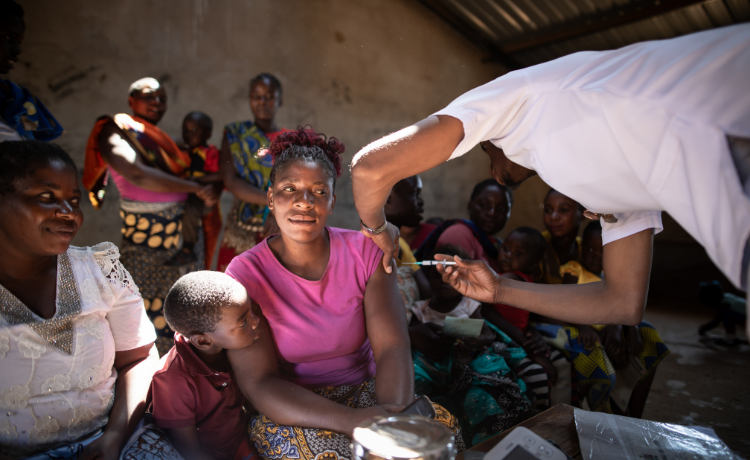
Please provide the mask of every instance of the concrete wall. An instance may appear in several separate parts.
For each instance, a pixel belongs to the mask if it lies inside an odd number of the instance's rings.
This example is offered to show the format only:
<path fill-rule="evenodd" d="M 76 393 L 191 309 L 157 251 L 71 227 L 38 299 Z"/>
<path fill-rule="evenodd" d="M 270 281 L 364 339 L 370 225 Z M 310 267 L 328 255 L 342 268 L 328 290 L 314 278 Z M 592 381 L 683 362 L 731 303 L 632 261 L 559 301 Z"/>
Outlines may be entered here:
<path fill-rule="evenodd" d="M 170 106 L 160 126 L 173 136 L 178 136 L 181 120 L 188 111 L 203 110 L 214 118 L 215 128 L 212 142 L 219 143 L 223 124 L 252 117 L 248 105 L 248 79 L 264 70 L 278 75 L 284 86 L 284 102 L 277 118 L 282 126 L 291 128 L 305 124 L 343 141 L 347 145 L 346 165 L 357 150 L 373 140 L 428 116 L 462 93 L 505 72 L 500 66 L 482 63 L 480 51 L 415 0 L 159 0 L 127 0 L 116 2 L 89 0 L 19 0 L 26 10 L 27 29 L 20 62 L 8 77 L 34 91 L 63 125 L 67 133 L 57 141 L 82 165 L 86 139 L 97 116 L 127 111 L 127 88 L 132 81 L 148 75 L 165 80 Z M 489 176 L 489 159 L 479 150 L 424 174 L 426 216 L 463 217 L 471 187 Z M 103 240 L 120 241 L 117 192 L 111 183 L 105 207 L 97 212 L 85 203 L 86 221 L 74 244 L 89 245 Z M 340 182 L 337 206 L 331 224 L 355 229 L 358 220 L 353 206 L 350 177 L 346 171 Z M 519 210 L 526 190 L 537 189 L 525 184 L 519 194 Z"/>

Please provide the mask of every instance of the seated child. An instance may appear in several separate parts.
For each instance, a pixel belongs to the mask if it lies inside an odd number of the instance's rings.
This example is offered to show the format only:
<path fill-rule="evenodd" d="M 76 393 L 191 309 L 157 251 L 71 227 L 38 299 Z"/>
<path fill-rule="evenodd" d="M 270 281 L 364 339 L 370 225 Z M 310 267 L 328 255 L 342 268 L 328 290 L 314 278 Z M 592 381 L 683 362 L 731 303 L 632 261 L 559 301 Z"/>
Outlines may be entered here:
<path fill-rule="evenodd" d="M 526 352 L 527 358 L 517 373 L 536 395 L 536 407 L 543 410 L 556 403 L 570 403 L 571 395 L 569 375 L 570 365 L 563 354 L 549 348 L 541 334 L 533 327 L 529 327 L 529 312 L 524 310 L 501 304 L 486 304 L 481 308 L 485 319 L 506 334 L 515 342 L 521 345 Z M 523 282 L 533 282 L 540 273 L 540 265 L 545 249 L 546 241 L 539 231 L 530 227 L 519 227 L 511 232 L 504 241 L 499 251 L 498 262 L 502 277 Z"/>
<path fill-rule="evenodd" d="M 180 278 L 169 291 L 163 307 L 166 321 L 175 332 L 175 346 L 161 359 L 162 367 L 153 377 L 150 392 L 150 410 L 157 426 L 163 429 L 179 453 L 187 459 L 248 459 L 253 456 L 257 459 L 257 453 L 248 440 L 246 415 L 243 406 L 245 400 L 239 388 L 232 379 L 232 374 L 225 350 L 246 348 L 257 339 L 258 317 L 252 312 L 252 301 L 241 284 L 224 273 L 211 271 L 199 271 L 190 273 Z"/>
<path fill-rule="evenodd" d="M 203 225 L 204 240 L 205 268 L 210 269 L 222 226 L 222 219 L 219 204 L 209 207 L 205 206 L 197 196 L 191 194 L 187 202 L 182 220 L 182 236 L 183 242 L 182 249 L 171 259 L 164 264 L 168 266 L 179 266 L 191 264 L 197 260 L 197 256 L 194 251 L 197 242 L 201 221 Z M 182 136 L 189 149 L 191 161 L 190 167 L 187 173 L 189 178 L 204 184 L 215 183 L 217 187 L 221 186 L 221 176 L 219 172 L 219 152 L 217 148 L 206 143 L 212 134 L 213 123 L 209 116 L 201 112 L 191 112 L 184 118 L 182 128 Z"/>
<path fill-rule="evenodd" d="M 638 418 L 642 416 L 647 396 L 654 378 L 656 365 L 670 353 L 654 327 L 645 321 L 636 326 L 605 325 L 575 325 L 541 317 L 548 324 L 538 324 L 537 328 L 547 337 L 548 342 L 568 356 L 573 364 L 581 398 L 581 406 L 590 410 L 625 414 Z M 585 227 L 581 244 L 581 264 L 570 262 L 560 267 L 560 275 L 566 284 L 581 284 L 602 281 L 596 274 L 602 274 L 603 260 L 602 229 L 599 221 L 592 221 Z"/>
<path fill-rule="evenodd" d="M 426 394 L 435 402 L 443 405 L 458 417 L 467 446 L 473 445 L 520 422 L 532 406 L 526 395 L 526 385 L 511 372 L 524 358 L 524 352 L 502 333 L 497 335 L 488 324 L 484 323 L 480 336 L 475 338 L 453 338 L 442 335 L 446 317 L 482 319 L 480 303 L 463 296 L 444 281 L 435 267 L 423 267 L 422 271 L 426 272 L 434 295 L 432 299 L 416 302 L 412 309 L 413 315 L 409 329 L 415 368 L 417 394 Z M 433 253 L 464 256 L 465 252 L 460 248 L 450 245 L 440 245 Z"/>
<path fill-rule="evenodd" d="M 723 323 L 726 337 L 714 339 L 717 344 L 728 346 L 736 346 L 741 343 L 736 334 L 736 325 L 744 326 L 747 320 L 746 299 L 730 293 L 724 293 L 721 284 L 717 281 L 712 281 L 708 282 L 701 282 L 699 290 L 699 301 L 712 309 L 717 313 L 713 319 L 699 328 L 699 334 L 704 337 L 708 331 Z"/>

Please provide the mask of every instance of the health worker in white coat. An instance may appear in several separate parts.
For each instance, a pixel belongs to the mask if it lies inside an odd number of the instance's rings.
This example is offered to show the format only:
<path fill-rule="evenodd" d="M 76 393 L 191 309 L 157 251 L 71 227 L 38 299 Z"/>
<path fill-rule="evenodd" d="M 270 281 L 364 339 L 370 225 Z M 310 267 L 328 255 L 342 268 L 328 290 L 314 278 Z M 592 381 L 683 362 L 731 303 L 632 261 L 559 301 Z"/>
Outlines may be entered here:
<path fill-rule="evenodd" d="M 482 261 L 457 261 L 457 267 L 439 267 L 444 279 L 468 297 L 488 303 L 502 303 L 577 324 L 638 324 L 642 317 L 648 290 L 654 234 L 662 230 L 661 211 L 667 211 L 705 248 L 711 259 L 737 287 L 746 288 L 750 226 L 750 73 L 750 24 L 742 24 L 665 40 L 639 43 L 614 51 L 582 52 L 510 73 L 466 93 L 430 117 L 368 145 L 354 156 L 351 169 L 355 203 L 363 230 L 386 252 L 385 265 L 398 250 L 393 241 L 398 229 L 386 224 L 383 208 L 392 186 L 401 179 L 418 174 L 464 154 L 479 143 L 491 159 L 491 172 L 497 181 L 513 188 L 537 173 L 547 184 L 582 204 L 592 214 L 602 216 L 605 280 L 584 285 L 542 285 L 501 279 Z"/>

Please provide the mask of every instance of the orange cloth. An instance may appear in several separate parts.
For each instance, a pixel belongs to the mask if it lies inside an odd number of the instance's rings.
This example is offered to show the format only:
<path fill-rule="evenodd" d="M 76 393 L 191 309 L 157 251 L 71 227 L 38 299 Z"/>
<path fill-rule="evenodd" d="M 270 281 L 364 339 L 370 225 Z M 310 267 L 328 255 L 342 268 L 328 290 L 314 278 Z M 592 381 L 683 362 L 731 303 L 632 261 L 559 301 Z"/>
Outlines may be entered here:
<path fill-rule="evenodd" d="M 121 113 L 113 117 L 106 115 L 98 118 L 87 142 L 82 182 L 84 186 L 90 193 L 91 202 L 95 209 L 99 208 L 104 198 L 104 191 L 107 181 L 107 164 L 102 157 L 99 144 L 99 135 L 104 125 L 112 121 L 117 125 L 134 145 L 144 164 L 181 177 L 190 165 L 190 157 L 188 153 L 181 150 L 170 136 L 154 125 L 142 118 Z M 148 138 L 156 149 L 145 148 L 139 140 L 144 137 Z"/>

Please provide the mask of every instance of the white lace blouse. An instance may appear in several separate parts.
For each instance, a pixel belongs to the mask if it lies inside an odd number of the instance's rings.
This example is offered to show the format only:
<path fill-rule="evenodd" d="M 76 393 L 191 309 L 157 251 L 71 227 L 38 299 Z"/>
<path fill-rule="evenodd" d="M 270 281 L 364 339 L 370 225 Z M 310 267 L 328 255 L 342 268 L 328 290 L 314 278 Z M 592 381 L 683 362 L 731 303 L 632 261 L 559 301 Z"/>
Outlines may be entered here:
<path fill-rule="evenodd" d="M 0 452 L 26 455 L 41 451 L 55 444 L 75 441 L 103 427 L 113 403 L 117 371 L 113 368 L 115 352 L 130 350 L 154 342 L 156 336 L 153 327 L 146 314 L 141 296 L 130 275 L 119 261 L 119 250 L 114 244 L 106 242 L 92 247 L 72 247 L 58 258 L 56 314 L 46 321 L 36 315 L 0 284 L 0 425 Z"/>

